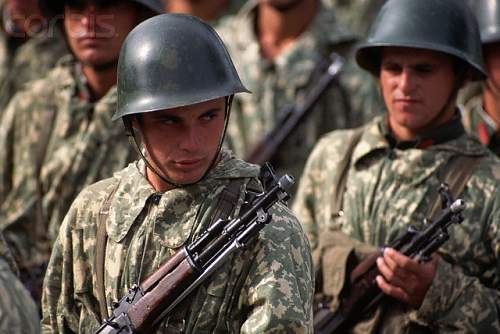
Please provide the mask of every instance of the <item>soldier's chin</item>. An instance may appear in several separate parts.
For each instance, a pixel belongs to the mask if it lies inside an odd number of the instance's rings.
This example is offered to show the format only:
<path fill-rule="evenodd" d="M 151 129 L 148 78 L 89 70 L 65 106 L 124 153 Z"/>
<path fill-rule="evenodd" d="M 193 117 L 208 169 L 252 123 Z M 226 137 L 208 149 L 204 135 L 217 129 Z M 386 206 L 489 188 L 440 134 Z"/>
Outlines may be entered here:
<path fill-rule="evenodd" d="M 81 62 L 83 66 L 92 68 L 96 71 L 100 72 L 105 71 L 116 68 L 118 63 L 118 59 L 106 60 L 102 60 L 96 59 L 98 60 L 90 59 L 81 59 L 80 62 Z"/>

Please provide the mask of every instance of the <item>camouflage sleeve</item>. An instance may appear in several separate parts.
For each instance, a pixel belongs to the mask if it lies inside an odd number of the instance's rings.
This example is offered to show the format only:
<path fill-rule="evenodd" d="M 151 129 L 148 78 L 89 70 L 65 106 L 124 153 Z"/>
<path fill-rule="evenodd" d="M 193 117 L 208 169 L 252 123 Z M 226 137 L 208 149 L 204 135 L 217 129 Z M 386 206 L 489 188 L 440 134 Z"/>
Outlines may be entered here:
<path fill-rule="evenodd" d="M 62 225 L 58 236 L 54 244 L 43 285 L 42 306 L 42 333 L 78 333 L 78 321 L 79 307 L 73 298 L 72 251 L 72 241 L 70 227 L 76 219 L 76 209 L 72 207 L 69 211 Z"/>
<path fill-rule="evenodd" d="M 12 145 L 14 122 L 18 103 L 18 98 L 14 98 L 10 103 L 2 115 L 0 122 L 0 144 L 2 148 L 0 151 L 0 205 L 4 202 L 5 198 L 11 187 L 12 183 L 11 172 L 12 174 L 12 151 L 13 147 Z"/>
<path fill-rule="evenodd" d="M 7 262 L 0 258 L 0 333 L 25 334 L 36 334 L 40 332 L 40 328 L 38 310 L 29 293 L 11 270 Z"/>
<path fill-rule="evenodd" d="M 240 298 L 240 303 L 249 310 L 241 327 L 241 333 L 247 334 L 258 333 L 312 333 L 312 304 L 314 281 L 313 281 L 311 257 L 308 242 L 300 225 L 296 219 L 285 206 L 275 206 L 272 212 L 273 220 L 263 231 L 249 271 Z"/>
<path fill-rule="evenodd" d="M 500 253 L 500 201 L 498 195 L 494 195 L 497 188 L 491 196 L 497 199 L 495 204 L 485 203 L 486 211 L 493 212 L 489 219 L 485 219 L 488 223 L 484 236 L 484 240 L 488 245 L 496 259 L 496 268 L 485 268 L 483 278 L 493 283 L 488 284 L 481 281 L 477 278 L 466 275 L 461 268 L 441 260 L 438 266 L 436 275 L 430 288 L 427 293 L 423 303 L 418 311 L 418 317 L 428 323 L 439 332 L 486 333 L 500 333 L 500 288 L 498 281 L 500 273 L 499 263 Z M 475 262 L 480 265 L 480 258 Z"/>

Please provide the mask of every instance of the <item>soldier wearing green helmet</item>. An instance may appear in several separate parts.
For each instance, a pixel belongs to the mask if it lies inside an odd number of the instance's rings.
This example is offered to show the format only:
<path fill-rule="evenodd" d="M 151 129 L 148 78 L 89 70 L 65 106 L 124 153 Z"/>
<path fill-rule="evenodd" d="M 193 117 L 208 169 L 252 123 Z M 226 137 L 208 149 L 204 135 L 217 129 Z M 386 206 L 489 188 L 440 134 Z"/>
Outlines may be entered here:
<path fill-rule="evenodd" d="M 490 1 L 482 0 L 469 1 L 472 10 L 475 14 L 478 21 L 481 33 L 481 39 L 483 47 L 483 57 L 488 77 L 483 82 L 471 84 L 462 91 L 459 97 L 459 103 L 463 110 L 463 123 L 469 133 L 473 134 L 486 146 L 498 156 L 500 156 L 500 3 L 495 0 Z"/>
<path fill-rule="evenodd" d="M 136 157 L 134 151 L 130 149 L 122 128 L 110 121 L 116 107 L 116 74 L 118 57 L 124 38 L 138 23 L 162 11 L 161 0 L 132 0 L 128 1 L 106 0 L 42 0 L 39 5 L 53 24 L 52 28 L 61 30 L 72 54 L 61 58 L 56 67 L 48 73 L 46 77 L 32 82 L 16 95 L 9 104 L 0 122 L 0 142 L 3 148 L 0 160 L 0 226 L 20 268 L 22 280 L 33 293 L 35 300 L 39 301 L 43 276 L 53 243 L 63 218 L 75 197 L 84 186 L 110 176 L 114 171 L 124 167 Z"/>
<path fill-rule="evenodd" d="M 456 103 L 458 91 L 466 82 L 485 79 L 477 21 L 464 2 L 453 0 L 389 0 L 381 9 L 366 41 L 356 52 L 357 64 L 377 78 L 387 110 L 386 114 L 357 129 L 331 132 L 318 143 L 308 160 L 293 209 L 302 223 L 311 243 L 319 293 L 331 296 L 333 311 L 337 310 L 345 291 L 350 268 L 372 251 L 379 252 L 375 265 L 379 272 L 374 283 L 389 298 L 372 313 L 359 315 L 359 321 L 351 330 L 356 333 L 426 333 L 445 332 L 496 333 L 500 331 L 500 279 L 498 263 L 500 256 L 500 198 L 497 190 L 500 184 L 500 166 L 498 158 L 465 132 Z M 429 262 L 419 262 L 393 249 L 380 247 L 391 244 L 411 226 L 420 229 L 426 225 L 424 218 L 433 217 L 440 202 L 437 191 L 441 182 L 447 182 L 454 196 L 465 199 L 464 222 L 450 229 L 450 239 L 433 255 Z"/>
<path fill-rule="evenodd" d="M 145 21 L 129 34 L 121 51 L 118 68 L 118 107 L 113 119 L 122 121 L 142 157 L 113 176 L 85 188 L 76 199 L 63 222 L 51 258 L 45 281 L 42 328 L 45 332 L 92 333 L 108 315 L 114 301 L 120 300 L 132 284 L 141 282 L 179 248 L 193 240 L 218 217 L 237 216 L 248 190 L 261 192 L 263 187 L 258 178 L 259 168 L 234 157 L 231 152 L 221 148 L 230 111 L 232 98 L 235 94 L 248 92 L 242 84 L 224 45 L 213 28 L 193 16 L 182 14 L 163 14 Z M 312 298 L 313 292 L 312 263 L 307 240 L 296 218 L 284 204 L 278 203 L 271 209 L 272 219 L 250 246 L 235 254 L 156 327 L 154 333 L 312 333 Z M 100 274 L 97 258 L 102 259 L 104 269 Z M 96 242 L 106 236 L 105 244 Z"/>

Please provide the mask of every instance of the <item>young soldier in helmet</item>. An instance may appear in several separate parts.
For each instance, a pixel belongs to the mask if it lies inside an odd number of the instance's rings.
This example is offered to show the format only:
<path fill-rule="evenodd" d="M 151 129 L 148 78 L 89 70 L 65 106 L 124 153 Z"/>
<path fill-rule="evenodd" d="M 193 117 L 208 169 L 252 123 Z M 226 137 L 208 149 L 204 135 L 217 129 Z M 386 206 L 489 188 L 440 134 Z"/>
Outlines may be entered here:
<path fill-rule="evenodd" d="M 463 121 L 467 131 L 477 136 L 479 140 L 498 156 L 500 156 L 500 3 L 497 1 L 475 0 L 470 2 L 472 8 L 475 13 L 479 23 L 483 48 L 483 54 L 485 67 L 489 77 L 483 82 L 471 85 L 460 94 L 459 101 L 464 110 Z"/>
<path fill-rule="evenodd" d="M 232 215 L 237 213 L 245 197 L 245 189 L 262 189 L 258 179 L 259 169 L 232 156 L 229 151 L 221 150 L 233 95 L 247 90 L 242 84 L 223 44 L 213 28 L 192 16 L 180 14 L 164 14 L 146 21 L 131 32 L 123 46 L 118 67 L 118 109 L 113 119 L 122 119 L 128 132 L 134 137 L 144 156 L 110 178 L 92 185 L 83 190 L 73 204 L 63 223 L 51 257 L 45 283 L 42 326 L 45 331 L 89 333 L 96 329 L 109 311 L 113 301 L 119 300 L 134 283 L 140 282 L 178 249 L 191 241 L 208 226 L 219 210 L 217 203 L 228 189 L 237 185 L 230 203 Z M 212 275 L 192 297 L 157 328 L 158 333 L 184 332 L 188 333 L 223 332 L 259 333 L 264 332 L 300 333 L 312 332 L 312 266 L 307 239 L 295 217 L 283 204 L 276 204 L 271 210 L 273 218 L 250 247 L 234 256 Z M 102 254 L 98 254 L 96 242 L 100 212 L 109 206 L 109 214 L 105 222 L 107 241 Z M 95 255 L 104 257 L 104 271 L 103 298 L 98 296 Z"/>
<path fill-rule="evenodd" d="M 359 129 L 333 132 L 322 139 L 311 154 L 301 181 L 294 208 L 309 237 L 314 253 L 323 254 L 331 252 L 319 247 L 332 241 L 325 238 L 331 232 L 339 231 L 356 241 L 379 247 L 389 244 L 405 232 L 410 225 L 421 228 L 425 217 L 432 216 L 432 206 L 440 202 L 437 192 L 440 183 L 446 181 L 467 202 L 462 225 L 450 227 L 450 238 L 427 263 L 419 263 L 392 249 L 386 249 L 375 262 L 381 274 L 375 280 L 382 292 L 400 301 L 387 304 L 376 313 L 380 318 L 363 321 L 354 330 L 358 332 L 449 332 L 485 333 L 499 332 L 500 282 L 499 270 L 500 246 L 500 198 L 498 190 L 500 183 L 499 160 L 478 142 L 465 133 L 456 104 L 456 94 L 466 81 L 484 78 L 478 27 L 473 15 L 463 2 L 452 0 L 390 0 L 385 4 L 373 26 L 367 42 L 358 49 L 356 59 L 359 65 L 377 77 L 388 113 Z M 326 263 L 342 268 L 351 252 L 337 249 L 331 254 L 345 254 L 336 258 L 323 257 L 315 263 L 318 271 L 322 271 L 324 285 L 317 288 L 337 299 L 345 281 L 331 274 L 332 267 Z M 449 177 L 462 174 L 463 189 Z M 403 315 L 395 316 L 395 309 L 403 310 Z M 360 321 L 371 315 L 360 315 Z M 349 247 L 355 247 L 353 240 Z"/>
<path fill-rule="evenodd" d="M 38 299 L 45 265 L 50 254 L 50 249 L 63 218 L 77 194 L 84 186 L 111 175 L 114 171 L 124 167 L 133 160 L 134 152 L 129 147 L 122 129 L 109 121 L 116 107 L 116 66 L 121 45 L 129 31 L 142 20 L 161 12 L 162 8 L 160 0 L 103 1 L 69 0 L 41 2 L 42 7 L 53 16 L 58 16 L 60 25 L 72 53 L 66 57 L 44 78 L 33 82 L 13 98 L 0 122 L 0 144 L 3 148 L 0 155 L 0 225 L 19 265 L 23 279 Z"/>

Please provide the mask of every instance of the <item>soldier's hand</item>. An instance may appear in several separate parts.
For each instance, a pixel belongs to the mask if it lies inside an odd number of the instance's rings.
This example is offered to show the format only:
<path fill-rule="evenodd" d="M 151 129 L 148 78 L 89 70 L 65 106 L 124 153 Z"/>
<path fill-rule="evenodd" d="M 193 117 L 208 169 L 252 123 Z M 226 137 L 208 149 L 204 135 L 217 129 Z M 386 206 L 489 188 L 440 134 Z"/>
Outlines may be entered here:
<path fill-rule="evenodd" d="M 437 254 L 433 254 L 431 261 L 424 263 L 420 263 L 392 249 L 386 248 L 383 255 L 377 259 L 377 266 L 382 275 L 377 276 L 376 280 L 379 287 L 384 293 L 417 308 L 421 305 L 436 273 L 436 269 L 439 258 Z"/>

